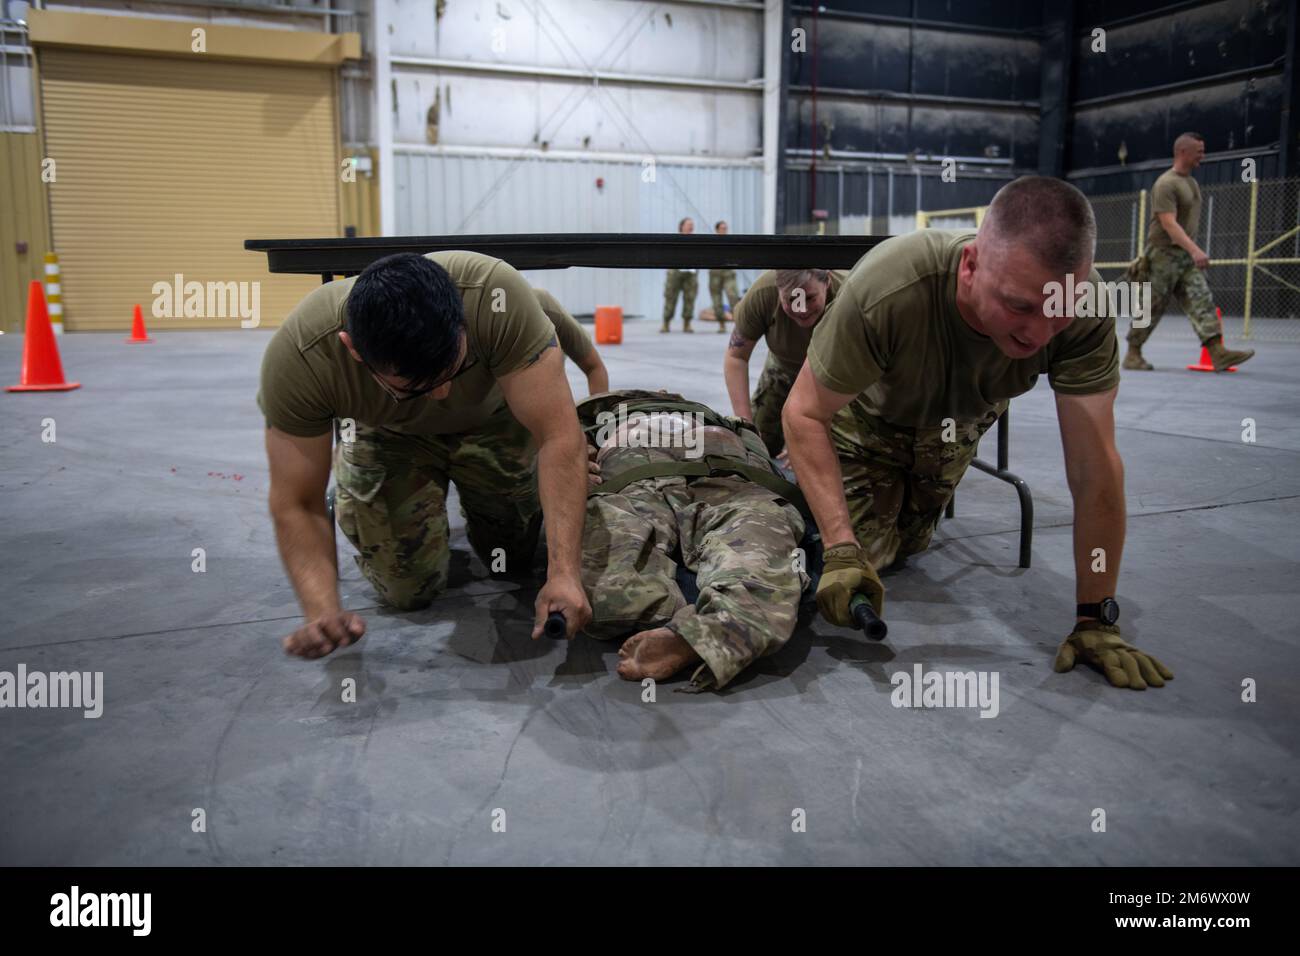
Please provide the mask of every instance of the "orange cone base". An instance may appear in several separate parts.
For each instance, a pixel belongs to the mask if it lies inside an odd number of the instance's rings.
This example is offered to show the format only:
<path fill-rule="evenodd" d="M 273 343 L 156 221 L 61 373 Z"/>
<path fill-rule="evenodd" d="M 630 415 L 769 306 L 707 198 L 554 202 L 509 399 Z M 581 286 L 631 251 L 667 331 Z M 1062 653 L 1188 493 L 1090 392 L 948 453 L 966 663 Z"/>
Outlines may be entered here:
<path fill-rule="evenodd" d="M 155 341 L 154 339 L 148 337 L 142 338 L 132 338 L 134 337 L 123 340 L 128 344 L 132 344 L 151 343 Z"/>
<path fill-rule="evenodd" d="M 80 387 L 80 382 L 71 382 L 71 383 L 40 385 L 17 385 L 5 387 L 7 392 L 55 391 L 66 391 L 75 389 Z"/>
<path fill-rule="evenodd" d="M 1186 366 L 1187 370 L 1208 372 L 1212 372 L 1216 371 L 1209 355 L 1208 349 L 1203 346 L 1199 363 Z M 1232 366 L 1225 370 L 1228 372 L 1236 372 L 1238 367 Z"/>

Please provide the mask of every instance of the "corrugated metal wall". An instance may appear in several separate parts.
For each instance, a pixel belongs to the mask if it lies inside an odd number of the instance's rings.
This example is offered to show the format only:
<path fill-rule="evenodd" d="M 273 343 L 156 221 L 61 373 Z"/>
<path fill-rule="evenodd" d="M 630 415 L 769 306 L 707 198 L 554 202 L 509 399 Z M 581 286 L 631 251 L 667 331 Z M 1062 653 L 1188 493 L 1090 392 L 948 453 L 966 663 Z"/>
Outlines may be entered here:
<path fill-rule="evenodd" d="M 52 235 L 61 260 L 67 330 L 130 329 L 133 304 L 143 305 L 151 329 L 240 328 L 240 316 L 151 317 L 156 282 L 172 284 L 176 273 L 200 283 L 260 283 L 261 320 L 268 325 L 278 322 L 315 283 L 312 277 L 266 274 L 265 259 L 241 248 L 246 237 L 338 235 L 339 167 L 334 74 L 328 69 L 39 48 L 46 148 L 58 159 L 57 182 L 50 186 Z"/>
<path fill-rule="evenodd" d="M 715 221 L 725 218 L 733 234 L 762 231 L 762 175 L 759 166 L 698 166 L 657 164 L 654 182 L 642 182 L 642 165 L 623 162 L 454 155 L 399 149 L 395 155 L 398 235 L 594 232 L 674 232 L 681 217 L 694 217 L 697 233 L 711 233 Z M 572 313 L 593 313 L 596 305 L 621 305 L 625 313 L 658 316 L 662 308 L 663 271 L 574 269 L 528 273 L 529 280 L 552 291 Z M 707 306 L 707 284 L 702 280 L 697 309 Z M 742 289 L 757 276 L 754 272 L 738 273 Z"/>
<path fill-rule="evenodd" d="M 1242 155 L 1255 158 L 1260 179 L 1282 175 L 1276 160 L 1284 98 L 1283 72 L 1287 57 L 1297 55 L 1286 48 L 1287 2 L 1225 0 L 1196 4 L 1134 3 L 1129 0 L 1079 0 L 1076 6 L 1074 71 L 1067 161 L 1070 179 L 1090 194 L 1132 191 L 1147 187 L 1171 164 L 1173 140 L 1184 131 L 1197 131 L 1204 137 L 1207 154 L 1230 154 L 1222 162 L 1208 161 L 1195 175 L 1202 185 L 1240 181 Z M 1094 51 L 1094 29 L 1105 30 L 1106 51 Z"/>

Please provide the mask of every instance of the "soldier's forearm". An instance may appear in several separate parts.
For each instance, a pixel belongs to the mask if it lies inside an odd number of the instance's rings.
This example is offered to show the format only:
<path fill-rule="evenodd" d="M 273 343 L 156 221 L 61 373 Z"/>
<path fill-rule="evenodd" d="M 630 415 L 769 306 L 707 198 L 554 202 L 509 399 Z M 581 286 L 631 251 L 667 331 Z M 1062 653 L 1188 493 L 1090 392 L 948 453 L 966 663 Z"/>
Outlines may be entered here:
<path fill-rule="evenodd" d="M 1116 594 L 1126 528 L 1126 508 L 1124 498 L 1122 467 L 1117 463 L 1108 469 L 1098 469 L 1080 482 L 1073 495 L 1074 503 L 1073 542 L 1076 573 L 1076 602 L 1093 603 Z"/>
<path fill-rule="evenodd" d="M 1170 223 L 1166 228 L 1166 232 L 1174 243 L 1184 249 L 1190 254 L 1195 255 L 1201 251 L 1197 245 L 1176 220 Z"/>
<path fill-rule="evenodd" d="M 337 562 L 330 519 L 323 506 L 319 512 L 293 505 L 272 506 L 272 514 L 278 546 L 283 564 L 301 604 L 306 619 L 312 619 L 341 609 L 337 587 Z"/>
<path fill-rule="evenodd" d="M 588 394 L 592 395 L 604 392 L 609 390 L 609 380 L 607 368 L 593 347 L 589 354 L 579 366 L 586 376 L 588 387 Z"/>
<path fill-rule="evenodd" d="M 546 528 L 549 577 L 578 575 L 581 562 L 581 542 L 585 512 L 588 469 L 585 442 L 575 419 L 572 428 L 546 438 L 540 445 L 538 455 L 538 490 Z"/>
<path fill-rule="evenodd" d="M 728 353 L 724 360 L 724 379 L 734 415 L 752 422 L 753 415 L 749 391 L 748 370 L 748 362 Z"/>
<path fill-rule="evenodd" d="M 783 419 L 783 429 L 791 463 L 798 477 L 799 486 L 814 515 L 825 547 L 856 541 L 846 502 L 840 465 L 825 423 L 791 412 L 788 404 Z"/>

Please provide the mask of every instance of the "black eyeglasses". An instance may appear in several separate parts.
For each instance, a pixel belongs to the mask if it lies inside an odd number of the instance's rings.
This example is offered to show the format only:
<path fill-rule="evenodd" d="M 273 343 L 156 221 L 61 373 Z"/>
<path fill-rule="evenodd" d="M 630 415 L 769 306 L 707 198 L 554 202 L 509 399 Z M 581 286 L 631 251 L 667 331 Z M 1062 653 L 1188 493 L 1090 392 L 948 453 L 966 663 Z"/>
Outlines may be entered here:
<path fill-rule="evenodd" d="M 462 364 L 460 368 L 450 376 L 430 386 L 416 390 L 400 390 L 396 389 L 383 380 L 375 370 L 366 362 L 362 359 L 362 364 L 366 367 L 378 385 L 397 403 L 408 401 L 427 395 L 446 384 L 454 380 L 472 368 L 477 364 L 477 360 L 472 360 Z"/>

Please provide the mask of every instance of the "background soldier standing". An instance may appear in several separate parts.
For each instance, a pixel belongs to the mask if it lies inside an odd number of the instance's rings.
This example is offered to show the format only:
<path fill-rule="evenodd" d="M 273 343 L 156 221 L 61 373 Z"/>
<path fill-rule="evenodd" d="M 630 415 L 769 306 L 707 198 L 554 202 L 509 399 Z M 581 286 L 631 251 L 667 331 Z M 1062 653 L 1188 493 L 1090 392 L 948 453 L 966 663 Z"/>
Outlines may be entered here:
<path fill-rule="evenodd" d="M 687 333 L 693 332 L 691 326 L 698 289 L 698 278 L 696 269 L 668 269 L 664 293 L 664 305 L 662 333 L 668 333 L 679 293 L 682 298 L 683 331 Z M 694 232 L 694 222 L 689 216 L 679 222 L 678 232 L 686 236 Z"/>
<path fill-rule="evenodd" d="M 709 292 L 712 300 L 714 315 L 718 322 L 718 333 L 725 332 L 725 321 L 731 318 L 731 313 L 740 299 L 736 279 L 735 269 L 717 269 L 709 271 Z M 725 236 L 729 233 L 728 223 L 720 220 L 715 225 L 715 234 Z M 724 292 L 726 297 L 725 307 L 723 300 Z"/>

